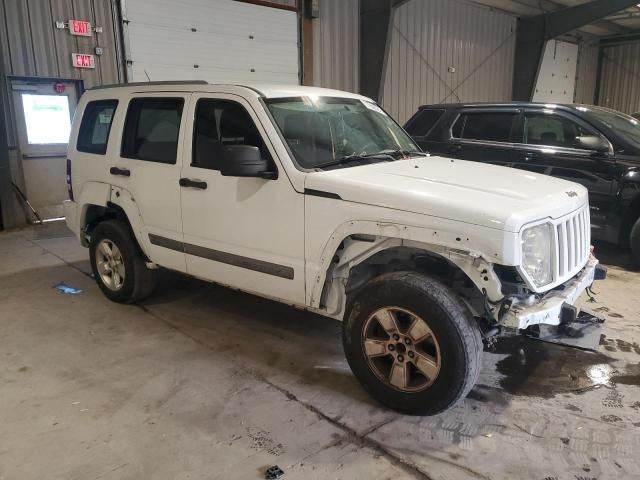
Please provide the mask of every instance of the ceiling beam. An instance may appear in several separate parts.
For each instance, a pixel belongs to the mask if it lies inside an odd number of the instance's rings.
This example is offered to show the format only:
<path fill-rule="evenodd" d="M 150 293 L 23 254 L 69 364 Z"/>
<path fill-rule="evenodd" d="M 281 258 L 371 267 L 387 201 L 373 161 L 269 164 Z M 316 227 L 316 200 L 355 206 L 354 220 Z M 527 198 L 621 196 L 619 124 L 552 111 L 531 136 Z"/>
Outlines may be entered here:
<path fill-rule="evenodd" d="M 532 97 L 545 45 L 547 41 L 579 28 L 636 4 L 638 0 L 593 0 L 593 1 L 531 17 L 518 19 L 516 42 L 516 48 L 513 83 L 513 99 L 519 101 L 529 101 Z"/>
<path fill-rule="evenodd" d="M 359 93 L 379 101 L 381 94 L 382 77 L 384 73 L 384 68 L 391 36 L 390 34 L 393 9 L 407 0 L 367 0 L 360 2 L 359 21 Z"/>

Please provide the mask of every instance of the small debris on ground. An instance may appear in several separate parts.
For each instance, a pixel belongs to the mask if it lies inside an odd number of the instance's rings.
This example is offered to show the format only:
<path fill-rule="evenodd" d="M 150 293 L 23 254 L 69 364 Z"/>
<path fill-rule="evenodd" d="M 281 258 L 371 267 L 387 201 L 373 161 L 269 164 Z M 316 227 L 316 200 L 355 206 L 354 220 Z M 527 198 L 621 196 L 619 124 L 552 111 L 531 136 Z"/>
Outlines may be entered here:
<path fill-rule="evenodd" d="M 265 479 L 268 480 L 275 480 L 279 479 L 284 476 L 284 472 L 279 466 L 275 465 L 266 469 L 265 474 Z"/>
<path fill-rule="evenodd" d="M 63 283 L 58 284 L 53 287 L 57 289 L 61 292 L 59 293 L 76 295 L 82 293 L 82 290 L 79 290 L 69 286 Z"/>

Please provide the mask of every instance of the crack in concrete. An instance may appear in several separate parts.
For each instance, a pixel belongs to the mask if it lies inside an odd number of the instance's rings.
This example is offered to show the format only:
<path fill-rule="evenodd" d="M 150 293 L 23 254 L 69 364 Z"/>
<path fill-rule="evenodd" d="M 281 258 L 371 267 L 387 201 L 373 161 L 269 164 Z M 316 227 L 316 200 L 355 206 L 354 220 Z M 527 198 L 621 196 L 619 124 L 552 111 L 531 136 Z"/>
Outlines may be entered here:
<path fill-rule="evenodd" d="M 90 278 L 93 279 L 92 274 L 84 271 L 72 263 L 69 262 L 62 257 L 50 250 L 29 238 L 24 237 L 28 242 L 37 247 L 42 249 L 45 252 L 53 256 L 58 259 L 64 264 L 69 267 Z"/>
<path fill-rule="evenodd" d="M 369 448 L 384 457 L 392 464 L 418 480 L 434 480 L 429 475 L 414 464 L 405 460 L 379 442 L 367 437 L 372 433 L 387 424 L 397 419 L 397 415 L 388 419 L 362 433 L 358 433 L 356 430 L 341 422 L 335 420 L 317 408 L 298 399 L 296 395 L 270 381 L 258 373 L 247 368 L 241 369 L 257 380 L 269 385 L 290 400 L 298 403 L 304 408 L 342 431 L 344 439 L 357 446 Z M 157 314 L 144 305 L 135 305 L 144 312 L 200 345 L 210 350 L 213 348 L 161 316 Z M 30 242 L 59 259 L 66 265 L 90 277 L 91 276 L 66 260 L 30 239 L 26 239 Z M 330 448 L 330 444 L 325 448 Z"/>
<path fill-rule="evenodd" d="M 359 433 L 354 429 L 332 418 L 317 408 L 298 399 L 296 395 L 282 387 L 273 383 L 262 375 L 248 368 L 242 368 L 242 371 L 257 380 L 268 385 L 282 394 L 288 399 L 297 403 L 307 410 L 313 413 L 320 419 L 328 422 L 343 432 L 343 436 L 340 441 L 345 440 L 359 447 L 366 447 L 386 458 L 392 464 L 418 480 L 434 480 L 428 474 L 415 465 L 403 459 L 380 443 L 367 436 L 399 417 L 395 416 L 374 426 L 363 433 Z M 142 310 L 156 319 L 200 345 L 210 350 L 214 349 L 196 337 L 154 312 L 144 305 L 136 305 Z M 323 448 L 330 448 L 339 442 L 335 440 Z"/>

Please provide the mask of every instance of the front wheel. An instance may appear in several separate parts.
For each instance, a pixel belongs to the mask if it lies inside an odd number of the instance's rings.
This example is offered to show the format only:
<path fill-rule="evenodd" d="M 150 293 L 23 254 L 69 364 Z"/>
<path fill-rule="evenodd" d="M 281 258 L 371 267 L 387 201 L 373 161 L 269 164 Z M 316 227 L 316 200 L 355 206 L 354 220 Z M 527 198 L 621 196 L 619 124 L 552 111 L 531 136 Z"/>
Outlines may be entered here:
<path fill-rule="evenodd" d="M 415 272 L 395 272 L 377 277 L 361 290 L 353 302 L 348 316 L 343 325 L 343 345 L 348 362 L 357 379 L 370 394 L 381 403 L 399 412 L 416 415 L 432 415 L 447 409 L 466 396 L 476 382 L 480 367 L 483 347 L 479 328 L 468 309 L 455 293 L 437 280 Z"/>

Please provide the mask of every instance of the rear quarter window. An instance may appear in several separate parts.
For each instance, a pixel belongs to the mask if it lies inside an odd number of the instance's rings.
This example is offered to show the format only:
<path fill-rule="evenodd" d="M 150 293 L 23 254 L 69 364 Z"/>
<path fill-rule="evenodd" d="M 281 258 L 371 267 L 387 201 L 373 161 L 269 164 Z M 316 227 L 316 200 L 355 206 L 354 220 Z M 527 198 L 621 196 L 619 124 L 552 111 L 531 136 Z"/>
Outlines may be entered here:
<path fill-rule="evenodd" d="M 405 130 L 412 136 L 426 136 L 431 130 L 446 111 L 443 109 L 421 109 L 405 126 Z"/>
<path fill-rule="evenodd" d="M 118 104 L 118 100 L 101 100 L 89 102 L 85 108 L 79 131 L 76 148 L 78 151 L 102 155 L 106 154 L 108 141 L 114 114 Z"/>

